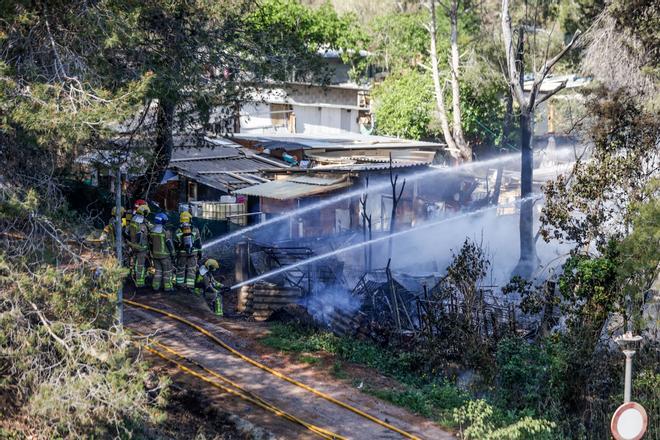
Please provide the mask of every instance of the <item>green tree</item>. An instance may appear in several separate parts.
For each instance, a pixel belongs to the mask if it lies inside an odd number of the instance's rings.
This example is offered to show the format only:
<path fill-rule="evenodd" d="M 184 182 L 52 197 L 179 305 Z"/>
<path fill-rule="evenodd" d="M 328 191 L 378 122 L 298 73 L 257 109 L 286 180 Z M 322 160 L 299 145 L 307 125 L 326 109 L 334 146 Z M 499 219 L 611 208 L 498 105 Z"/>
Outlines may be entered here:
<path fill-rule="evenodd" d="M 650 182 L 658 176 L 654 165 L 658 159 L 658 142 L 660 138 L 660 120 L 654 112 L 647 109 L 636 98 L 623 89 L 613 92 L 602 89 L 595 89 L 587 96 L 587 110 L 591 117 L 583 122 L 582 128 L 587 134 L 592 148 L 584 153 L 586 157 L 577 160 L 571 173 L 546 184 L 544 188 L 546 203 L 542 211 L 542 235 L 546 240 L 557 239 L 576 243 L 576 247 L 586 250 L 605 245 L 612 239 L 625 235 L 629 229 L 633 207 L 652 198 L 656 190 Z"/>
<path fill-rule="evenodd" d="M 390 75 L 381 83 L 376 85 L 373 90 L 376 131 L 380 134 L 407 137 L 413 139 L 430 139 L 440 137 L 441 131 L 435 113 L 433 86 L 429 75 L 420 70 L 405 70 Z M 477 88 L 467 81 L 461 87 L 461 105 L 463 109 L 462 122 L 465 136 L 476 152 L 486 153 L 501 141 L 502 126 L 498 123 L 503 118 L 504 110 L 501 100 L 502 92 L 502 83 L 482 81 Z"/>
<path fill-rule="evenodd" d="M 338 50 L 343 61 L 349 63 L 353 69 L 352 74 L 357 80 L 366 68 L 366 58 L 359 53 L 368 46 L 368 36 L 358 24 L 357 17 L 350 13 L 339 15 L 330 3 L 325 3 L 318 8 L 305 7 L 299 0 L 265 0 L 247 19 L 248 26 L 255 35 L 255 42 L 261 52 L 267 53 L 271 63 L 264 66 L 267 70 L 262 73 L 262 77 L 282 81 L 322 82 L 328 80 L 332 73 L 325 64 L 320 62 L 319 54 L 327 50 Z"/>
<path fill-rule="evenodd" d="M 375 103 L 376 133 L 414 139 L 420 139 L 435 135 L 430 126 L 433 116 L 433 89 L 430 77 L 423 73 L 414 70 L 403 73 L 390 75 L 380 84 L 375 87 L 373 93 Z"/>
<path fill-rule="evenodd" d="M 426 59 L 428 51 L 428 33 L 424 27 L 428 17 L 425 12 L 408 12 L 404 13 L 396 12 L 375 17 L 369 24 L 370 44 L 370 50 L 373 55 L 372 62 L 380 66 L 386 71 L 395 73 L 417 67 L 419 63 Z M 439 25 L 443 34 L 448 34 L 448 25 L 447 21 L 440 21 Z M 440 49 L 444 53 L 448 51 L 448 42 L 443 40 L 444 46 Z"/>
<path fill-rule="evenodd" d="M 86 2 L 23 2 L 3 4 L 2 60 L 18 90 L 12 93 L 11 101 L 20 100 L 31 106 L 39 106 L 59 117 L 54 119 L 20 109 L 13 113 L 16 122 L 26 128 L 44 131 L 39 125 L 56 126 L 58 130 L 78 137 L 81 142 L 94 137 L 97 144 L 114 135 L 127 130 L 134 145 L 149 153 L 144 176 L 137 183 L 134 194 L 143 196 L 154 190 L 170 160 L 175 132 L 203 131 L 214 125 L 231 133 L 239 105 L 260 83 L 289 80 L 324 82 L 330 74 L 323 66 L 320 49 L 340 50 L 346 59 L 358 65 L 361 34 L 353 16 L 338 16 L 329 5 L 313 11 L 294 0 L 271 0 L 262 4 L 241 0 L 228 0 L 220 2 L 173 2 L 161 0 L 104 0 L 90 5 Z M 76 120 L 85 130 L 63 126 L 62 121 Z M 74 105 L 67 113 L 59 110 L 70 102 Z"/>

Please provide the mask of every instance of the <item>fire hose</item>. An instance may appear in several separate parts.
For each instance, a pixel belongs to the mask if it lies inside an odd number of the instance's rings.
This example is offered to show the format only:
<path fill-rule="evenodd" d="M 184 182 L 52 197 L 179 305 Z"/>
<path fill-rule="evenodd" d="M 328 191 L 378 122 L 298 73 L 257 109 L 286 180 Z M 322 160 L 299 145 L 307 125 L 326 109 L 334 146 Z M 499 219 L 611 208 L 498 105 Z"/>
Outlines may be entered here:
<path fill-rule="evenodd" d="M 278 416 L 302 426 L 318 435 L 322 438 L 329 440 L 347 440 L 347 438 L 320 427 L 309 423 L 279 408 L 273 404 L 265 400 L 218 373 L 209 369 L 200 363 L 153 339 L 149 339 L 148 342 L 155 345 L 172 354 L 178 358 L 189 362 L 196 366 L 208 374 L 222 381 L 231 387 L 225 386 L 201 374 L 190 369 L 176 360 L 169 357 L 157 350 L 148 346 L 143 347 L 153 354 L 175 365 L 178 369 L 228 393 L 247 401 L 273 413 Z M 147 336 L 132 329 L 133 333 L 146 338 Z"/>
<path fill-rule="evenodd" d="M 144 309 L 167 317 L 182 323 L 194 329 L 208 338 L 215 343 L 228 351 L 232 354 L 246 362 L 283 380 L 306 390 L 326 400 L 352 412 L 375 423 L 399 434 L 411 440 L 421 440 L 420 438 L 408 432 L 396 427 L 365 412 L 301 382 L 275 370 L 243 354 L 215 336 L 211 332 L 181 316 L 144 304 L 129 300 L 123 300 L 128 305 Z"/>

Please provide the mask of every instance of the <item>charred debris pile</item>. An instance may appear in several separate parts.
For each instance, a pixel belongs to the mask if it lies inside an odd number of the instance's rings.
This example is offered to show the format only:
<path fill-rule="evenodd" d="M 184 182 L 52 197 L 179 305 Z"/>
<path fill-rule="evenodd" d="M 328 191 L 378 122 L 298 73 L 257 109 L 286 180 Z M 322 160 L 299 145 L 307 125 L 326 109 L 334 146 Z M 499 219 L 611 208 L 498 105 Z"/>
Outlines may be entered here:
<path fill-rule="evenodd" d="M 439 340 L 449 337 L 475 336 L 483 340 L 496 339 L 506 334 L 531 335 L 539 330 L 538 323 L 518 320 L 514 303 L 498 294 L 493 287 L 481 285 L 476 278 L 458 285 L 449 273 L 443 276 L 432 275 L 416 276 L 391 270 L 389 262 L 386 267 L 357 273 L 337 258 L 327 258 L 280 273 L 267 280 L 241 287 L 238 293 L 237 312 L 258 320 L 291 320 L 300 321 L 328 329 L 338 335 L 372 339 L 379 342 L 397 340 L 402 342 L 416 339 Z M 245 242 L 236 247 L 236 282 L 308 259 L 320 252 L 312 243 L 285 243 L 276 245 Z M 332 250 L 333 243 L 324 243 Z"/>

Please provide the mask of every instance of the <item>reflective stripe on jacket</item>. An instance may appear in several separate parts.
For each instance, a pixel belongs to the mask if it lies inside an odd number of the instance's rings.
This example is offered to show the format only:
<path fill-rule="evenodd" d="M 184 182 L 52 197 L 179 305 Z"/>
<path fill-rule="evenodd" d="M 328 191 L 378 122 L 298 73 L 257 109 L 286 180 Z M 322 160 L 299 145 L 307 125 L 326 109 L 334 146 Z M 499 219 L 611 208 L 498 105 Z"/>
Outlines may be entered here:
<path fill-rule="evenodd" d="M 173 247 L 170 236 L 169 231 L 163 229 L 162 226 L 158 225 L 152 229 L 149 235 L 150 247 L 151 253 L 153 257 L 158 259 L 171 257 L 173 252 Z"/>
<path fill-rule="evenodd" d="M 148 239 L 149 229 L 143 218 L 140 216 L 134 216 L 132 220 L 129 225 L 129 244 L 131 248 L 137 251 L 142 252 L 149 250 L 148 243 Z"/>

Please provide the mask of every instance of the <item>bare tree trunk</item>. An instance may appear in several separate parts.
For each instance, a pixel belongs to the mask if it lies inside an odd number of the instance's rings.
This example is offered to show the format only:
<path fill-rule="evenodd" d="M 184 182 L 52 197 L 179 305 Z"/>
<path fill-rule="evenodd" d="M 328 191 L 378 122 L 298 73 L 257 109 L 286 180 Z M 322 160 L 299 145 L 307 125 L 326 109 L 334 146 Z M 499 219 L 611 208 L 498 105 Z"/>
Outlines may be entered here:
<path fill-rule="evenodd" d="M 437 54 L 437 32 L 436 15 L 435 0 L 431 0 L 430 4 L 431 10 L 431 24 L 429 28 L 430 38 L 430 45 L 431 67 L 437 108 L 443 135 L 448 146 L 450 155 L 456 159 L 460 159 L 460 150 L 455 142 L 449 125 L 444 98 L 444 89 L 441 84 L 440 79 L 439 64 Z"/>
<path fill-rule="evenodd" d="M 533 177 L 533 146 L 532 142 L 533 134 L 532 123 L 534 115 L 534 98 L 530 95 L 526 105 L 521 105 L 519 120 L 521 145 L 521 173 L 520 177 L 521 185 L 521 200 L 519 223 L 519 240 L 520 256 L 519 261 L 513 273 L 524 278 L 530 278 L 538 263 L 533 230 L 534 217 L 533 212 L 533 201 L 527 199 L 532 195 Z M 520 88 L 524 90 L 524 29 L 520 27 L 515 60 L 518 72 L 522 72 L 518 77 Z"/>
<path fill-rule="evenodd" d="M 460 91 L 459 74 L 460 56 L 458 46 L 458 12 L 459 0 L 452 0 L 451 6 L 448 10 L 451 25 L 450 42 L 451 51 L 449 64 L 451 73 L 452 107 L 452 124 L 450 128 L 444 97 L 444 88 L 441 82 L 437 50 L 437 28 L 436 5 L 435 0 L 430 0 L 431 22 L 428 27 L 431 44 L 430 51 L 432 72 L 436 102 L 441 128 L 451 156 L 460 162 L 472 161 L 472 150 L 465 140 L 462 128 L 462 114 L 460 106 Z"/>
<path fill-rule="evenodd" d="M 450 23 L 450 41 L 451 55 L 450 60 L 451 76 L 452 98 L 452 115 L 453 119 L 452 132 L 454 140 L 460 151 L 461 158 L 465 161 L 471 161 L 472 157 L 471 150 L 465 141 L 462 126 L 462 114 L 460 104 L 459 63 L 460 65 L 460 58 L 458 46 L 458 12 L 459 0 L 453 0 L 449 11 Z"/>

